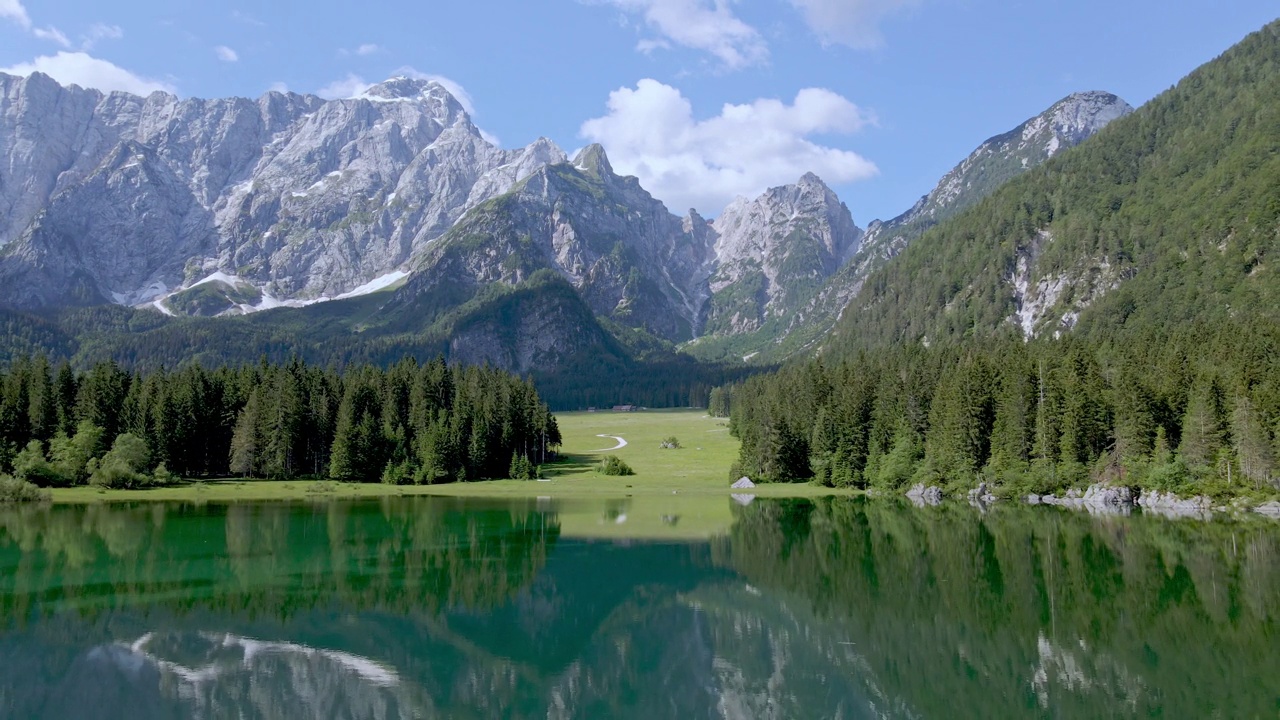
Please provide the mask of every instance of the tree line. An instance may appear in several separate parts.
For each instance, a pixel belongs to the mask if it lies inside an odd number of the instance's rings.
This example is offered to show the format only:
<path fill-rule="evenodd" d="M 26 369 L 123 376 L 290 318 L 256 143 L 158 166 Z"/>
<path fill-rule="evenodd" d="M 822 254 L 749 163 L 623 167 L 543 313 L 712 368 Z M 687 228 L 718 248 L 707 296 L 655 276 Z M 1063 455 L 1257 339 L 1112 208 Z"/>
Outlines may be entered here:
<path fill-rule="evenodd" d="M 1130 334 L 1124 341 L 1107 344 L 1071 337 L 1027 343 L 1015 337 L 931 347 L 916 345 L 862 351 L 833 364 L 819 359 L 751 379 L 716 396 L 731 397 L 731 430 L 743 443 L 734 473 L 770 481 L 814 480 L 829 485 L 896 490 L 919 482 L 964 490 L 984 480 L 1009 493 L 1047 493 L 1098 481 L 1181 492 L 1232 493 L 1280 489 L 1280 366 L 1280 328 L 1266 324 L 1222 323 Z"/>
<path fill-rule="evenodd" d="M 188 478 L 229 476 L 281 479 L 309 476 L 361 482 L 434 483 L 534 475 L 561 440 L 556 421 L 530 382 L 491 368 L 450 366 L 441 359 L 421 364 L 409 358 L 387 368 L 356 366 L 341 370 L 308 365 L 300 361 L 208 369 L 193 363 L 175 371 L 129 373 L 113 362 L 103 362 L 80 374 L 64 363 L 54 367 L 43 357 L 17 359 L 0 377 L 0 472 L 43 487 L 91 483 L 114 487 L 131 487 Z"/>

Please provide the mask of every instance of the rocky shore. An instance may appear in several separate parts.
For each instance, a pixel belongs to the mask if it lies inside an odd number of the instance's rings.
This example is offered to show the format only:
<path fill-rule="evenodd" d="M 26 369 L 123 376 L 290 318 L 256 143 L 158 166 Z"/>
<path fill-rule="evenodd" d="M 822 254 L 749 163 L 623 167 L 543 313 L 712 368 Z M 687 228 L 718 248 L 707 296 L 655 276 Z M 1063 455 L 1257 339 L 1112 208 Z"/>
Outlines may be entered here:
<path fill-rule="evenodd" d="M 1028 495 L 1021 499 L 1029 505 L 1047 505 L 1085 511 L 1100 515 L 1130 515 L 1136 506 L 1144 513 L 1177 519 L 1210 520 L 1220 515 L 1243 516 L 1254 514 L 1280 520 L 1280 500 L 1255 504 L 1244 498 L 1238 498 L 1226 503 L 1215 503 L 1211 498 L 1202 495 L 1183 497 L 1174 493 L 1100 484 L 1094 484 L 1083 490 L 1073 488 L 1060 495 Z M 943 489 L 934 485 L 916 484 L 905 495 L 911 502 L 919 507 L 940 505 L 945 496 Z M 999 499 L 984 481 L 966 493 L 970 505 L 985 508 Z"/>

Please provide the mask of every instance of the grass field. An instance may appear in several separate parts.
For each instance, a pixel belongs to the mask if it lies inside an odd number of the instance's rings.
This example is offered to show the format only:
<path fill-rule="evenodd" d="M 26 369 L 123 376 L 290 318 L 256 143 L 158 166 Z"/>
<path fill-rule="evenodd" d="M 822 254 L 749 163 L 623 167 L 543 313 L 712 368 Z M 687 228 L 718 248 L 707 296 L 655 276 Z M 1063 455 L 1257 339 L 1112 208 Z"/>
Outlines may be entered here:
<path fill-rule="evenodd" d="M 705 506 L 726 509 L 731 481 L 728 473 L 738 453 L 738 441 L 729 434 L 727 420 L 709 417 L 703 410 L 656 410 L 631 413 L 595 412 L 564 413 L 557 416 L 564 442 L 561 450 L 564 460 L 543 467 L 548 479 L 542 482 L 505 480 L 425 486 L 397 486 L 307 481 L 256 481 L 228 480 L 187 483 L 171 487 L 140 490 L 101 490 L 92 486 L 53 490 L 53 501 L 64 503 L 149 500 L 164 501 L 222 502 L 441 495 L 468 497 L 631 498 L 630 502 L 653 505 L 644 517 L 668 517 L 667 527 L 679 527 L 669 519 L 678 516 L 691 525 L 703 511 L 689 512 L 690 502 L 680 502 L 682 510 L 663 511 L 655 500 L 641 501 L 644 497 L 683 495 L 724 499 Z M 789 497 L 834 494 L 841 492 L 806 484 L 762 485 L 750 492 L 759 496 Z M 606 455 L 617 455 L 635 470 L 636 475 L 617 478 L 596 473 L 595 465 Z M 681 442 L 681 449 L 661 449 L 662 440 L 673 435 Z M 725 515 L 716 510 L 717 524 Z M 627 442 L 618 449 L 617 437 Z"/>

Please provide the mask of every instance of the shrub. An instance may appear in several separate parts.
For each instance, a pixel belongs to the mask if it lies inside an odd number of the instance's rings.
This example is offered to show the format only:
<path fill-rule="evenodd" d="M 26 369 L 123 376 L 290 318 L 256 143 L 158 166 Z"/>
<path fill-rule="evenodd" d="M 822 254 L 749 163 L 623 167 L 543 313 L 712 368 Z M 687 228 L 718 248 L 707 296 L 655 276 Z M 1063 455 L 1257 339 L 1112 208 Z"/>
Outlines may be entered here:
<path fill-rule="evenodd" d="M 90 475 L 89 483 L 98 487 L 124 489 L 133 489 L 151 485 L 152 478 L 143 472 L 149 460 L 149 451 L 144 440 L 128 432 L 117 437 L 110 451 L 100 460 L 89 462 Z"/>
<path fill-rule="evenodd" d="M 69 480 L 54 466 L 47 461 L 41 443 L 37 440 L 33 440 L 13 458 L 13 474 L 16 479 L 27 482 L 39 487 L 45 487 L 64 486 L 70 484 Z"/>
<path fill-rule="evenodd" d="M 51 498 L 50 493 L 29 482 L 9 476 L 0 476 L 0 505 L 11 503 L 36 502 L 48 502 Z"/>
<path fill-rule="evenodd" d="M 156 486 L 165 486 L 177 483 L 181 479 L 178 475 L 169 471 L 163 462 L 156 467 L 152 474 L 152 484 Z"/>
<path fill-rule="evenodd" d="M 617 456 L 609 455 L 602 459 L 598 467 L 598 472 L 604 475 L 611 476 L 630 476 L 635 474 L 633 469 Z"/>
<path fill-rule="evenodd" d="M 663 449 L 680 449 L 682 446 L 674 435 L 663 440 L 660 446 Z"/>

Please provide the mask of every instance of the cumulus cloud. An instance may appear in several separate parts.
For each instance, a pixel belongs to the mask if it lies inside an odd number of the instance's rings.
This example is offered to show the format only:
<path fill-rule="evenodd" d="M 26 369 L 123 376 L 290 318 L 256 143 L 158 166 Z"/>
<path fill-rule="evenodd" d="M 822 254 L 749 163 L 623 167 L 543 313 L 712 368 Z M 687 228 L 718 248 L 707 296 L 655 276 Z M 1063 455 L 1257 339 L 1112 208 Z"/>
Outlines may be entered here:
<path fill-rule="evenodd" d="M 37 72 L 47 74 L 63 84 L 74 84 L 103 91 L 122 91 L 140 95 L 147 95 L 156 91 L 175 93 L 175 88 L 169 83 L 137 75 L 109 62 L 82 52 L 59 52 L 55 55 L 38 57 L 31 61 L 5 68 L 0 68 L 0 72 L 22 76 Z"/>
<path fill-rule="evenodd" d="M 356 50 L 356 54 L 362 56 L 366 56 L 374 54 L 380 51 L 381 49 L 379 45 L 372 43 L 367 43 L 365 44 L 361 44 Z"/>
<path fill-rule="evenodd" d="M 231 48 L 220 44 L 213 49 L 218 59 L 224 62 L 233 63 L 238 61 L 239 57 L 237 52 Z"/>
<path fill-rule="evenodd" d="M 730 0 L 604 0 L 628 13 L 641 15 L 647 26 L 659 34 L 661 38 L 641 40 L 636 49 L 648 53 L 674 44 L 709 53 L 716 58 L 728 69 L 736 69 L 763 63 L 768 60 L 768 48 L 760 33 L 733 13 Z"/>
<path fill-rule="evenodd" d="M 11 21 L 17 24 L 25 30 L 29 30 L 32 25 L 30 18 L 25 8 L 19 0 L 0 0 L 0 18 Z"/>
<path fill-rule="evenodd" d="M 828 182 L 841 183 L 869 178 L 879 172 L 873 163 L 854 152 L 821 145 L 808 138 L 815 134 L 854 134 L 874 120 L 851 101 L 825 88 L 802 89 L 791 104 L 775 99 L 758 99 L 748 104 L 726 104 L 715 118 L 695 119 L 691 103 L 677 89 L 652 79 L 643 79 L 633 88 L 622 88 L 609 95 L 607 115 L 584 122 L 579 133 L 586 139 L 603 144 L 617 172 L 639 176 L 643 186 L 678 212 L 693 206 L 715 215 L 737 195 L 754 196 L 769 187 L 793 182 L 810 170 Z"/>
<path fill-rule="evenodd" d="M 917 6 L 920 0 L 790 0 L 791 4 L 801 11 L 808 25 L 824 44 L 841 44 L 861 49 L 878 47 L 884 42 L 879 29 L 880 20 L 892 13 Z"/>
<path fill-rule="evenodd" d="M 99 42 L 103 40 L 117 40 L 123 38 L 124 34 L 122 28 L 118 26 L 101 23 L 96 23 L 90 27 L 87 33 L 81 36 L 81 49 L 86 51 L 91 49 Z"/>
<path fill-rule="evenodd" d="M 277 81 L 279 82 L 272 83 L 268 88 L 268 91 L 273 92 L 288 93 L 289 89 L 288 85 L 284 82 Z"/>

